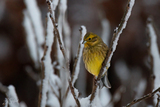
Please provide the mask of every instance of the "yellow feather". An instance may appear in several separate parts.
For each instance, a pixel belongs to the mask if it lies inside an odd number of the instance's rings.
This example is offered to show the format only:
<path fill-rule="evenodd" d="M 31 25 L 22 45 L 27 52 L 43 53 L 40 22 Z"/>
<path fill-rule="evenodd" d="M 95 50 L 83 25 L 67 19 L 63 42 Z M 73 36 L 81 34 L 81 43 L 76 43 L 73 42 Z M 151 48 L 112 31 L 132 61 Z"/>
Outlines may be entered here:
<path fill-rule="evenodd" d="M 84 41 L 86 41 L 84 45 L 83 56 L 83 60 L 85 64 L 86 69 L 92 74 L 95 76 L 99 76 L 98 75 L 102 66 L 103 61 L 106 55 L 108 48 L 106 44 L 102 41 L 100 37 L 92 33 L 87 33 L 84 38 Z M 92 39 L 89 39 L 90 38 Z"/>
<path fill-rule="evenodd" d="M 90 32 L 86 34 L 83 39 L 84 48 L 83 51 L 83 59 L 85 66 L 86 69 L 93 75 L 97 77 L 99 73 L 102 66 L 102 64 L 106 56 L 108 49 L 107 45 L 103 42 L 101 38 L 95 34 L 94 34 Z M 109 88 L 111 88 L 111 86 L 107 76 L 107 74 L 106 72 L 103 79 L 102 77 L 102 81 L 103 85 Z"/>

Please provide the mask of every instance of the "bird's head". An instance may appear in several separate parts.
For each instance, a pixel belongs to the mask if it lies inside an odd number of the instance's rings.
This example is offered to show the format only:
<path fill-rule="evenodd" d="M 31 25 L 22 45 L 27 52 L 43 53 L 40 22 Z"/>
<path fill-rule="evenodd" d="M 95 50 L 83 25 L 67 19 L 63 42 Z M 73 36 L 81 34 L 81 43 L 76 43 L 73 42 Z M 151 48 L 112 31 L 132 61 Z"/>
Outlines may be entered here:
<path fill-rule="evenodd" d="M 83 43 L 85 48 L 87 47 L 91 47 L 94 46 L 99 43 L 103 42 L 101 38 L 97 35 L 91 32 L 87 32 L 89 33 L 86 33 L 83 39 L 82 45 Z"/>

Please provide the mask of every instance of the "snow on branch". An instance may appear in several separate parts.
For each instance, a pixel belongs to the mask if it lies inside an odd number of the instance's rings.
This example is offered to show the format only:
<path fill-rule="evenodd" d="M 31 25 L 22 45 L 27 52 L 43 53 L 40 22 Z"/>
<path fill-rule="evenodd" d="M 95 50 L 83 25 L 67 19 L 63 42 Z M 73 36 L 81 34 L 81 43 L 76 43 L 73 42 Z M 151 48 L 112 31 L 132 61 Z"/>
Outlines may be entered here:
<path fill-rule="evenodd" d="M 106 65 L 109 69 L 111 59 L 115 50 L 116 50 L 116 46 L 117 46 L 120 35 L 125 27 L 126 27 L 127 22 L 131 14 L 132 9 L 134 5 L 135 0 L 129 0 L 127 4 L 125 12 L 121 20 L 121 22 L 118 27 L 118 28 L 115 29 L 112 39 L 110 47 L 105 59 L 102 65 L 102 67 L 98 76 L 97 80 L 95 81 L 97 81 L 96 85 L 95 83 L 92 91 L 92 94 L 90 100 L 91 104 L 92 102 L 95 97 L 96 91 L 98 87 L 98 84 L 100 80 L 102 75 L 106 72 L 107 72 Z"/>
<path fill-rule="evenodd" d="M 157 102 L 156 107 L 159 107 L 160 99 L 160 95 L 158 94 L 157 93 L 158 98 L 157 96 Z"/>
<path fill-rule="evenodd" d="M 14 86 L 10 85 L 7 87 L 3 85 L 0 83 L 0 91 L 4 93 L 6 95 L 7 99 L 5 100 L 9 100 L 7 101 L 9 102 L 5 101 L 7 105 L 8 103 L 9 105 L 9 107 L 19 107 L 19 103 L 18 99 Z M 6 105 L 5 104 L 5 106 L 6 106 Z"/>
<path fill-rule="evenodd" d="M 131 103 L 129 103 L 125 106 L 123 107 L 129 107 L 137 103 L 142 101 L 143 100 L 147 99 L 154 96 L 157 92 L 160 92 L 160 87 L 154 91 L 153 92 L 146 95 L 138 99 L 134 99 Z"/>
<path fill-rule="evenodd" d="M 54 72 L 53 68 L 50 54 L 51 54 L 52 49 L 52 45 L 54 41 L 53 26 L 52 22 L 51 21 L 49 13 L 47 15 L 47 26 L 46 39 L 45 43 L 44 54 L 42 58 L 42 79 L 40 95 L 39 103 L 39 107 L 45 107 L 46 105 L 47 97 L 47 93 L 51 87 L 49 84 L 54 85 L 54 89 L 52 86 L 54 93 L 55 91 L 55 95 L 53 95 L 58 97 L 57 91 L 61 86 L 61 82 L 58 76 L 55 75 Z M 56 105 L 58 105 L 57 103 Z"/>
<path fill-rule="evenodd" d="M 39 56 L 38 52 L 37 48 L 38 50 L 37 45 L 37 43 L 35 38 L 34 31 L 32 27 L 32 23 L 27 10 L 24 10 L 23 12 L 24 16 L 23 25 L 26 32 L 26 36 L 27 34 L 26 38 L 26 42 L 29 49 L 30 55 L 34 63 L 36 68 L 40 67 L 39 66 L 39 60 L 38 57 L 39 59 L 38 55 Z"/>
<path fill-rule="evenodd" d="M 80 34 L 81 32 L 80 37 L 81 35 L 80 40 L 78 48 L 78 51 L 74 62 L 73 71 L 71 72 L 73 72 L 71 80 L 72 82 L 72 84 L 73 86 L 76 81 L 77 80 L 80 68 L 80 64 L 82 55 L 82 53 L 84 46 L 82 43 L 84 37 L 87 32 L 87 30 L 85 26 L 81 26 L 80 29 Z"/>
<path fill-rule="evenodd" d="M 9 103 L 8 105 L 8 99 L 6 97 L 5 100 L 3 104 L 4 107 L 8 107 Z"/>
<path fill-rule="evenodd" d="M 66 54 L 69 59 L 70 57 L 70 50 L 71 42 L 70 33 L 70 29 L 69 25 L 65 16 L 66 16 L 67 4 L 67 0 L 59 0 L 59 11 L 58 24 L 58 28 L 60 35 L 62 41 L 62 33 L 64 34 L 63 38 L 64 36 L 64 41 L 66 49 Z"/>
<path fill-rule="evenodd" d="M 65 64 L 66 68 L 66 69 L 69 75 L 68 80 L 69 86 L 72 94 L 75 100 L 78 107 L 80 107 L 80 105 L 77 94 L 75 91 L 73 86 L 72 85 L 70 75 L 69 63 L 69 59 L 67 58 L 66 51 L 63 45 L 63 42 L 61 38 L 58 30 L 57 27 L 54 17 L 54 13 L 53 15 L 55 9 L 52 7 L 52 2 L 49 0 L 45 1 L 47 2 L 49 13 L 50 11 L 50 17 L 52 21 L 52 23 L 54 27 L 54 35 L 57 37 L 60 49 L 62 53 L 65 60 L 66 66 Z"/>
<path fill-rule="evenodd" d="M 157 35 L 155 31 L 155 27 L 151 18 L 148 18 L 147 23 L 147 28 L 150 42 L 149 40 L 150 45 L 149 43 L 150 47 L 150 51 L 151 63 L 151 68 L 155 77 L 154 82 L 154 89 L 158 89 L 156 88 L 160 87 L 160 71 L 159 73 L 160 67 L 160 55 L 157 42 Z M 155 105 L 157 101 L 157 100 L 155 97 L 154 99 Z"/>
<path fill-rule="evenodd" d="M 35 67 L 39 69 L 40 65 L 40 60 L 43 54 L 43 51 L 42 46 L 44 42 L 44 32 L 41 16 L 40 9 L 38 7 L 36 0 L 24 0 L 24 2 L 26 6 L 26 8 L 24 12 L 24 20 L 23 25 L 26 31 L 27 37 L 27 45 L 28 45 L 31 56 L 31 57 L 33 60 L 35 64 Z"/>

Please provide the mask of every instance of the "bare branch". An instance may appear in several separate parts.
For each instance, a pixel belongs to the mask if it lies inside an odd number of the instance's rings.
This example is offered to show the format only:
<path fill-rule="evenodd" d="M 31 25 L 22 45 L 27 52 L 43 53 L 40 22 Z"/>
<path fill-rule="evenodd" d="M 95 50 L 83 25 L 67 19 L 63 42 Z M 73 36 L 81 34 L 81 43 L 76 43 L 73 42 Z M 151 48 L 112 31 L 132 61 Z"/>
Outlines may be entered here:
<path fill-rule="evenodd" d="M 50 53 L 51 55 L 52 47 L 52 46 L 54 42 L 54 36 L 52 32 L 53 32 L 53 24 L 52 26 L 51 21 L 49 17 L 49 14 L 47 14 L 48 21 L 46 18 L 47 28 L 46 37 L 44 50 L 44 54 L 41 60 L 43 61 L 41 61 L 42 67 L 42 78 L 40 90 L 39 97 L 39 107 L 42 106 L 40 107 L 45 107 L 46 105 L 47 95 L 49 83 L 49 80 L 52 75 L 54 75 L 53 72 L 53 68 Z"/>
<path fill-rule="evenodd" d="M 9 107 L 9 104 L 7 103 L 9 103 L 7 98 L 5 98 L 5 100 L 3 104 L 2 103 L 3 107 Z"/>
<path fill-rule="evenodd" d="M 86 30 L 85 26 L 81 26 L 79 32 L 80 30 L 80 40 L 77 53 L 74 63 L 73 69 L 72 73 L 73 71 L 71 80 L 72 82 L 72 84 L 73 86 L 76 81 L 78 77 L 80 64 L 82 53 L 84 45 L 82 45 L 83 38 L 87 31 Z"/>
<path fill-rule="evenodd" d="M 10 107 L 19 107 L 19 104 L 17 94 L 16 94 L 14 86 L 10 85 L 8 87 L 3 85 L 4 84 L 0 83 L 0 91 L 5 94 L 7 98 L 5 102 L 6 103 L 5 106 L 7 107 L 8 104 L 9 106 Z"/>
<path fill-rule="evenodd" d="M 8 88 L 1 83 L 0 84 L 0 91 L 5 94 L 8 92 Z"/>
<path fill-rule="evenodd" d="M 150 61 L 151 67 L 152 72 L 153 70 L 153 76 L 154 82 L 153 86 L 154 84 L 154 89 L 157 89 L 159 87 L 160 81 L 160 77 L 159 79 L 160 73 L 159 71 L 160 67 L 160 55 L 158 47 L 157 38 L 156 26 L 155 26 L 153 21 L 151 17 L 149 17 L 147 21 L 147 27 L 149 39 L 150 46 L 149 50 L 150 48 L 149 52 L 150 50 L 150 57 L 151 61 L 150 59 L 151 63 Z M 156 106 L 157 101 L 156 97 L 155 99 L 154 97 L 154 103 Z"/>
<path fill-rule="evenodd" d="M 59 43 L 60 49 L 65 59 L 66 65 L 67 70 L 69 74 L 70 75 L 69 60 L 66 55 L 65 53 L 65 49 L 63 45 L 62 41 L 60 37 L 59 32 L 57 28 L 57 26 L 53 17 L 53 13 L 51 5 L 51 2 L 49 1 L 47 1 L 48 8 L 50 13 L 50 17 L 52 21 L 54 28 L 54 33 L 57 38 Z M 74 87 L 72 85 L 70 76 L 69 76 L 68 80 L 70 89 L 71 89 L 71 92 L 76 102 L 78 107 L 80 107 L 80 104 L 78 99 L 74 91 Z"/>
<path fill-rule="evenodd" d="M 29 66 L 28 65 L 25 69 L 27 73 L 27 75 L 37 82 L 38 81 L 40 80 L 40 75 L 34 72 L 32 68 Z"/>
<path fill-rule="evenodd" d="M 153 92 L 146 95 L 141 98 L 137 99 L 135 99 L 130 103 L 129 103 L 125 106 L 123 107 L 129 107 L 141 101 L 149 98 L 154 96 L 154 94 L 157 94 L 155 93 L 160 92 L 160 87 L 154 91 Z"/>
<path fill-rule="evenodd" d="M 120 35 L 125 27 L 126 27 L 127 22 L 130 16 L 131 12 L 132 9 L 134 4 L 134 0 L 129 0 L 127 4 L 125 12 L 121 20 L 121 22 L 118 27 L 119 28 L 116 28 L 112 38 L 111 44 L 108 52 L 104 61 L 102 65 L 102 67 L 99 74 L 97 80 L 95 81 L 97 81 L 93 88 L 92 93 L 90 100 L 90 102 L 92 102 L 95 96 L 96 90 L 98 87 L 98 83 L 99 85 L 101 77 L 106 71 L 107 73 L 106 65 L 109 69 L 111 59 L 118 43 L 118 42 Z"/>
<path fill-rule="evenodd" d="M 84 45 L 82 45 L 83 38 L 87 31 L 86 27 L 85 26 L 81 26 L 79 30 L 80 32 L 80 40 L 77 53 L 76 57 L 74 61 L 74 64 L 72 74 L 71 80 L 73 87 L 74 85 L 74 84 L 76 81 L 78 77 L 79 72 L 80 68 L 79 70 L 80 64 L 80 62 L 81 58 Z M 65 97 L 67 97 L 69 90 L 69 86 L 68 89 L 67 89 Z"/>
<path fill-rule="evenodd" d="M 157 96 L 157 102 L 156 107 L 159 107 L 160 97 L 159 93 L 158 95 L 157 93 L 158 98 Z"/>
<path fill-rule="evenodd" d="M 44 50 L 44 54 L 41 60 L 42 60 L 41 63 L 42 68 L 41 69 L 41 83 L 39 95 L 38 107 L 42 107 L 39 105 L 41 105 L 42 99 L 42 90 L 43 84 L 43 80 L 45 77 L 45 70 L 44 72 L 45 68 L 44 63 L 43 61 L 46 54 L 47 50 L 48 49 L 46 45 L 45 45 Z M 47 16 L 46 18 L 46 24 L 48 21 Z M 45 37 L 47 34 L 47 32 L 45 32 Z M 46 42 L 44 43 L 46 44 Z"/>

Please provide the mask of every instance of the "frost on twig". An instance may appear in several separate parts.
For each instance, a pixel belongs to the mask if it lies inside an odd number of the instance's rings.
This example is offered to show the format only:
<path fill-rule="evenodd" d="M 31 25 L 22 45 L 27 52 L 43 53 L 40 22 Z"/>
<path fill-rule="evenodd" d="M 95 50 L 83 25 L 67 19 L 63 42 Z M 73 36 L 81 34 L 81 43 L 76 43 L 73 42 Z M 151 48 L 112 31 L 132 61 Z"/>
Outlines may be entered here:
<path fill-rule="evenodd" d="M 8 107 L 9 103 L 8 105 L 8 100 L 9 99 L 5 98 L 5 102 L 3 104 L 4 107 Z"/>
<path fill-rule="evenodd" d="M 58 30 L 56 24 L 54 17 L 54 13 L 53 15 L 55 9 L 53 9 L 52 4 L 53 3 L 49 0 L 45 1 L 47 2 L 49 13 L 50 11 L 50 17 L 52 21 L 52 23 L 54 27 L 54 34 L 57 38 L 58 39 L 59 47 L 62 53 L 65 60 L 65 67 L 67 71 L 68 75 L 67 79 L 68 79 L 69 86 L 72 94 L 75 100 L 78 107 L 80 107 L 80 104 L 77 96 L 76 95 L 75 90 L 74 92 L 74 87 L 72 85 L 70 75 L 69 63 L 69 59 L 67 58 L 66 51 L 63 45 L 63 42 L 61 38 Z"/>
<path fill-rule="evenodd" d="M 134 99 L 131 103 L 129 103 L 125 106 L 123 107 L 129 107 L 137 103 L 142 101 L 143 100 L 147 99 L 154 96 L 157 92 L 160 92 L 160 87 L 154 91 L 153 92 L 146 95 L 138 99 Z"/>
<path fill-rule="evenodd" d="M 64 16 L 66 16 L 67 4 L 67 0 L 59 0 L 59 11 L 58 24 L 58 28 L 60 35 L 62 41 L 62 34 L 64 34 L 64 39 L 63 39 L 65 44 L 66 50 L 66 55 L 69 59 L 70 57 L 70 50 L 71 42 L 70 33 L 70 29 L 69 25 L 67 21 L 67 18 Z"/>
<path fill-rule="evenodd" d="M 116 28 L 112 38 L 111 44 L 108 52 L 104 61 L 102 65 L 102 67 L 98 76 L 97 81 L 99 83 L 98 81 L 100 80 L 102 75 L 106 72 L 107 72 L 106 66 L 109 68 L 110 65 L 109 65 L 114 52 L 116 50 L 116 46 L 117 46 L 120 35 L 125 27 L 126 27 L 127 22 L 131 14 L 131 13 L 135 0 L 129 0 L 127 4 L 125 12 L 123 17 L 122 18 L 121 22 L 118 27 L 119 28 Z M 92 93 L 90 100 L 91 104 L 95 96 L 96 90 L 98 87 L 98 86 L 96 83 L 93 88 Z"/>
<path fill-rule="evenodd" d="M 150 57 L 151 61 L 151 70 L 152 70 L 155 77 L 154 82 L 154 89 L 158 89 L 156 88 L 160 87 L 160 71 L 159 73 L 160 67 L 160 54 L 158 48 L 157 39 L 157 35 L 155 29 L 155 25 L 154 27 L 153 22 L 151 18 L 148 18 L 147 24 L 147 28 L 150 42 L 149 40 L 150 45 L 149 43 L 150 47 L 150 55 L 151 59 Z M 154 102 L 156 105 L 157 100 L 158 99 L 154 98 Z"/>
<path fill-rule="evenodd" d="M 78 51 L 75 59 L 74 62 L 72 73 L 71 82 L 72 82 L 72 86 L 74 86 L 75 83 L 78 78 L 80 67 L 80 65 L 82 54 L 83 49 L 84 45 L 82 44 L 83 38 L 87 32 L 87 30 L 85 26 L 81 26 L 79 30 L 80 32 L 80 40 L 78 48 Z M 65 96 L 67 97 L 69 93 L 69 86 L 68 88 Z"/>
<path fill-rule="evenodd" d="M 160 97 L 159 93 L 158 95 L 157 93 L 157 102 L 156 107 L 159 107 Z"/>
<path fill-rule="evenodd" d="M 0 83 L 0 91 L 4 93 L 6 95 L 7 99 L 5 100 L 9 100 L 7 101 L 9 102 L 5 101 L 7 105 L 8 102 L 9 107 L 19 107 L 19 103 L 18 99 L 14 86 L 10 85 L 7 87 L 3 85 Z M 6 105 L 5 104 L 5 106 L 6 106 Z"/>
<path fill-rule="evenodd" d="M 24 18 L 23 25 L 25 29 L 27 37 L 26 35 L 26 42 L 28 46 L 30 54 L 31 57 L 35 65 L 35 68 L 38 68 L 39 66 L 38 55 L 39 57 L 37 47 L 37 43 L 34 41 L 36 41 L 34 35 L 34 31 L 32 27 L 32 23 L 28 13 L 25 9 L 23 13 L 24 14 Z"/>
<path fill-rule="evenodd" d="M 35 63 L 36 68 L 40 67 L 40 60 L 43 54 L 43 51 L 42 46 L 44 42 L 44 33 L 42 21 L 41 16 L 40 9 L 38 7 L 36 0 L 24 0 L 25 6 L 26 4 L 26 9 L 24 13 L 24 24 L 23 24 L 27 34 L 27 42 L 30 50 L 30 54 L 31 54 L 33 60 L 35 61 L 38 61 L 38 63 L 36 62 Z M 30 41 L 35 41 L 33 42 Z M 35 59 L 36 58 L 38 59 Z"/>
<path fill-rule="evenodd" d="M 50 16 L 48 12 L 47 16 L 48 20 L 47 21 L 47 26 L 46 39 L 45 43 L 44 54 L 42 58 L 42 81 L 40 90 L 39 103 L 39 107 L 44 107 L 46 106 L 47 98 L 47 93 L 50 89 L 53 84 L 54 86 L 53 91 L 54 89 L 55 95 L 53 96 L 58 96 L 57 91 L 61 86 L 61 84 L 60 80 L 54 73 L 54 71 L 52 66 L 51 55 L 50 57 L 53 41 L 54 41 L 53 26 L 51 22 Z M 56 103 L 55 105 L 57 105 Z M 52 106 L 54 106 L 53 104 Z M 52 85 L 49 85 L 50 84 Z"/>
<path fill-rule="evenodd" d="M 77 80 L 80 68 L 80 65 L 82 54 L 83 49 L 84 45 L 82 43 L 84 37 L 87 32 L 87 30 L 85 26 L 81 26 L 80 31 L 80 42 L 79 43 L 78 50 L 74 63 L 72 76 L 71 81 L 72 79 L 72 84 L 73 86 L 76 81 Z"/>

